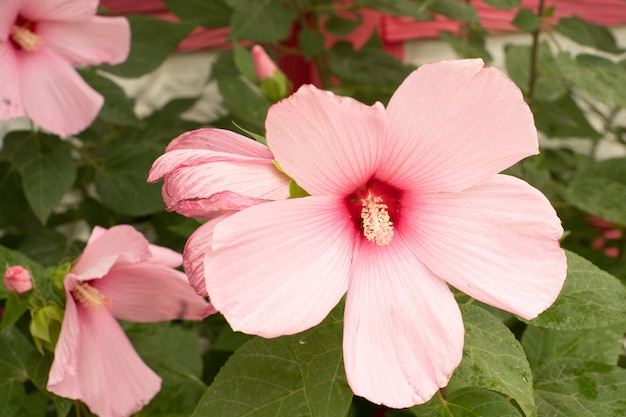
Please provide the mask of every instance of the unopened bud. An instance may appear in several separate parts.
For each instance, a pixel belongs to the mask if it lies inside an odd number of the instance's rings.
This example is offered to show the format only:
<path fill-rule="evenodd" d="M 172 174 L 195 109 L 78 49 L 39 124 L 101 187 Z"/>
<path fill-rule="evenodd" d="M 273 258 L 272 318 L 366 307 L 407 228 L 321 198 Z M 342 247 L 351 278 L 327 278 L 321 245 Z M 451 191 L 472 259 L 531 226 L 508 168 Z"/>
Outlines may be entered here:
<path fill-rule="evenodd" d="M 28 270 L 20 265 L 16 265 L 7 269 L 4 273 L 4 284 L 7 290 L 12 292 L 23 293 L 31 290 L 33 286 L 32 279 Z"/>
<path fill-rule="evenodd" d="M 288 96 L 291 90 L 291 84 L 284 73 L 280 70 L 274 62 L 260 45 L 254 45 L 251 50 L 256 74 L 262 92 L 270 101 L 275 102 Z"/>

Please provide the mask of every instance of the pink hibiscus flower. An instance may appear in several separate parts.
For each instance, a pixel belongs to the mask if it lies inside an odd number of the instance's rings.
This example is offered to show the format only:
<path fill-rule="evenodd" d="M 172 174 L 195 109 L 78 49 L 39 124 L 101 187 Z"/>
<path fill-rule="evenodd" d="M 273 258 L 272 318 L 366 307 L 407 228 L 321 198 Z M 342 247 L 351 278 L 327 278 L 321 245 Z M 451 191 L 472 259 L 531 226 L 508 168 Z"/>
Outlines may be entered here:
<path fill-rule="evenodd" d="M 184 274 L 173 269 L 181 264 L 181 255 L 166 248 L 150 245 L 142 235 L 130 226 L 122 225 L 109 229 L 95 228 L 83 253 L 65 278 L 64 285 L 67 298 L 65 314 L 47 386 L 48 390 L 62 397 L 81 400 L 99 417 L 119 417 L 128 416 L 138 411 L 151 400 L 160 389 L 161 379 L 143 363 L 115 318 L 137 322 L 152 322 L 177 319 L 198 320 L 215 311 L 203 298 L 197 296 L 189 286 Z"/>
<path fill-rule="evenodd" d="M 103 63 L 117 64 L 125 60 L 130 50 L 130 28 L 126 18 L 95 16 L 99 0 L 1 0 L 0 5 L 0 121 L 26 115 L 36 124 L 53 133 L 63 136 L 74 134 L 88 127 L 97 115 L 103 103 L 103 97 L 89 86 L 74 69 L 73 66 L 97 65 Z"/>
<path fill-rule="evenodd" d="M 566 275 L 566 258 L 558 242 L 563 230 L 554 209 L 542 194 L 522 180 L 497 173 L 539 150 L 533 117 L 518 88 L 497 69 L 484 67 L 481 60 L 458 60 L 421 66 L 402 83 L 385 109 L 379 102 L 371 106 L 307 86 L 270 108 L 266 122 L 268 144 L 281 168 L 311 196 L 255 205 L 205 225 L 189 253 L 208 251 L 204 259 L 206 288 L 213 304 L 236 330 L 268 337 L 298 333 L 320 323 L 346 293 L 343 352 L 348 381 L 355 394 L 398 409 L 426 401 L 447 382 L 461 360 L 464 337 L 463 321 L 450 285 L 484 302 L 530 320 L 551 305 L 559 293 Z"/>

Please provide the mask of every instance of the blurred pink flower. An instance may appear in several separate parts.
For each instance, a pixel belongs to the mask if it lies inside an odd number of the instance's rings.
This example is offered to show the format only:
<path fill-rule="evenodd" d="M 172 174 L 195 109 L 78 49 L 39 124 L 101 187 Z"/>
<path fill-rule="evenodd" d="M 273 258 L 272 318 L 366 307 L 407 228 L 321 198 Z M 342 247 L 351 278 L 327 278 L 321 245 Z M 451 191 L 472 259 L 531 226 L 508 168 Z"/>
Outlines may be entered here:
<path fill-rule="evenodd" d="M 130 29 L 127 19 L 120 17 L 103 17 L 95 16 L 99 0 L 1 0 L 0 5 L 0 121 L 26 115 L 36 124 L 53 133 L 63 136 L 74 134 L 86 128 L 96 117 L 103 103 L 103 97 L 89 86 L 73 68 L 73 66 L 98 65 L 102 63 L 116 64 L 125 60 L 130 50 Z"/>
<path fill-rule="evenodd" d="M 7 290 L 12 292 L 23 293 L 28 291 L 33 288 L 32 279 L 28 270 L 22 266 L 18 265 L 9 268 L 5 270 L 3 278 L 5 286 Z"/>
<path fill-rule="evenodd" d="M 65 314 L 46 389 L 62 397 L 81 400 L 99 417 L 125 417 L 139 411 L 160 389 L 161 379 L 143 363 L 115 318 L 136 322 L 152 322 L 177 319 L 198 320 L 214 311 L 204 299 L 197 296 L 189 286 L 184 274 L 173 269 L 181 264 L 181 255 L 169 249 L 149 244 L 144 236 L 127 224 L 107 229 L 95 227 L 83 253 L 65 278 L 64 285 L 67 298 Z"/>
<path fill-rule="evenodd" d="M 273 163 L 273 155 L 266 147 L 259 143 L 230 131 L 211 128 L 205 128 L 185 133 L 174 139 L 168 146 L 165 153 L 154 162 L 149 174 L 148 181 L 153 183 L 163 178 L 164 182 L 162 190 L 163 198 L 169 211 L 175 211 L 185 216 L 210 219 L 226 212 L 239 210 L 261 202 L 289 198 L 289 178 L 280 172 Z"/>
<path fill-rule="evenodd" d="M 258 82 L 262 82 L 264 79 L 273 77 L 276 70 L 280 71 L 274 61 L 271 59 L 262 46 L 258 45 L 254 45 L 251 50 L 255 70 Z"/>
<path fill-rule="evenodd" d="M 386 109 L 379 102 L 371 106 L 306 85 L 294 94 L 270 108 L 266 122 L 268 144 L 281 168 L 311 196 L 258 204 L 204 225 L 192 238 L 200 250 L 209 248 L 204 259 L 206 288 L 216 309 L 222 313 L 235 330 L 271 337 L 297 333 L 319 324 L 347 292 L 344 322 L 344 360 L 348 381 L 355 394 L 392 407 L 406 407 L 427 401 L 439 388 L 445 386 L 461 360 L 464 336 L 463 321 L 449 284 L 476 299 L 531 320 L 554 302 L 566 277 L 566 258 L 558 242 L 563 230 L 556 213 L 544 195 L 520 179 L 497 173 L 539 150 L 533 117 L 518 88 L 497 69 L 484 67 L 481 60 L 456 60 L 422 66 L 407 78 L 392 97 Z"/>

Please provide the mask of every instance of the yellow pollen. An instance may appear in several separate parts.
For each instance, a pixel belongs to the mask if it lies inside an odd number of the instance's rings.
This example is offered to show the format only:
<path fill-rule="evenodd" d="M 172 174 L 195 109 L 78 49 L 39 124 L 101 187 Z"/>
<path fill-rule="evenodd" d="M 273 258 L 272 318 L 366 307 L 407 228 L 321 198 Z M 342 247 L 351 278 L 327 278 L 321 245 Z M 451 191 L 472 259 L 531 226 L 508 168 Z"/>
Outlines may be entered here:
<path fill-rule="evenodd" d="M 71 292 L 75 300 L 88 307 L 92 308 L 96 308 L 102 305 L 106 307 L 111 307 L 111 300 L 101 293 L 95 288 L 91 286 L 86 282 L 78 282 L 75 286 Z"/>
<path fill-rule="evenodd" d="M 38 50 L 41 46 L 42 42 L 42 37 L 36 34 L 26 27 L 23 26 L 13 25 L 11 29 L 10 34 L 13 40 L 24 50 L 28 52 L 34 52 Z"/>
<path fill-rule="evenodd" d="M 380 246 L 385 246 L 390 243 L 394 234 L 393 224 L 390 219 L 387 205 L 383 203 L 383 199 L 379 196 L 374 196 L 370 193 L 367 197 L 361 200 L 362 204 L 361 217 L 362 221 L 363 235 L 371 242 L 375 243 Z"/>

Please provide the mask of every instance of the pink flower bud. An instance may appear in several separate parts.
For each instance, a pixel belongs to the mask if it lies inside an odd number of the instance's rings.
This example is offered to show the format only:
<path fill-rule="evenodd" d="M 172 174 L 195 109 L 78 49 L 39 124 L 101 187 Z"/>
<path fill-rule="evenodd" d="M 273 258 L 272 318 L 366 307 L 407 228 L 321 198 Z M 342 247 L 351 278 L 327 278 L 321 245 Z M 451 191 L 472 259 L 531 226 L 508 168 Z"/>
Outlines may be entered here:
<path fill-rule="evenodd" d="M 273 77 L 274 74 L 278 67 L 265 51 L 264 48 L 257 44 L 253 46 L 251 51 L 253 59 L 255 69 L 258 81 L 261 82 L 265 79 Z"/>
<path fill-rule="evenodd" d="M 4 273 L 4 284 L 7 290 L 12 292 L 23 293 L 32 289 L 32 280 L 29 271 L 25 268 L 19 265 L 8 268 Z"/>

